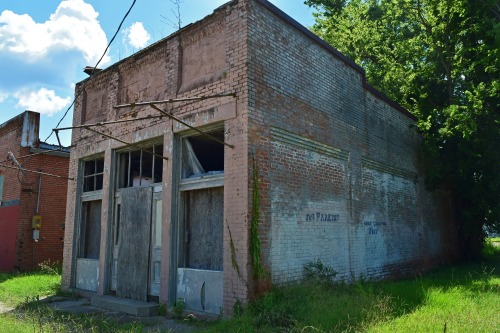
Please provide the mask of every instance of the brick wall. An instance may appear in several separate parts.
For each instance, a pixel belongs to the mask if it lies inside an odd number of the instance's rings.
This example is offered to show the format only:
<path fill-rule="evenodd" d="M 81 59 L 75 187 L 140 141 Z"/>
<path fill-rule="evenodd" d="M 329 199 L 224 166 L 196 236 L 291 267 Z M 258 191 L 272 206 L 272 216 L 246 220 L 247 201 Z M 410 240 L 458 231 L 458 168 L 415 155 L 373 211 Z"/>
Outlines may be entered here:
<path fill-rule="evenodd" d="M 19 245 L 18 266 L 25 268 L 37 268 L 40 263 L 48 260 L 62 264 L 62 254 L 63 250 L 65 211 L 67 194 L 68 174 L 68 158 L 41 154 L 33 157 L 22 166 L 26 168 L 60 176 L 65 178 L 57 178 L 49 176 L 41 176 L 41 182 L 40 193 L 38 193 L 39 175 L 33 174 L 30 181 L 23 185 L 22 190 L 20 208 L 20 218 L 18 224 L 18 237 L 20 241 Z M 42 216 L 42 227 L 40 228 L 39 241 L 35 243 L 32 239 L 32 218 L 36 211 L 38 196 L 40 196 L 38 214 Z"/>
<path fill-rule="evenodd" d="M 14 259 L 11 266 L 8 270 L 17 269 L 23 270 L 36 269 L 39 263 L 49 260 L 62 263 L 62 254 L 63 242 L 67 179 L 59 179 L 48 176 L 41 176 L 41 187 L 39 203 L 39 213 L 43 219 L 39 242 L 33 242 L 32 219 L 36 212 L 38 197 L 39 175 L 26 171 L 24 175 L 17 170 L 1 168 L 1 172 L 4 177 L 3 204 L 11 204 L 17 206 L 17 216 L 1 221 L 15 227 L 14 244 Z M 5 159 L 9 150 L 17 157 L 30 155 L 30 148 L 21 146 L 25 113 L 5 123 L 0 130 L 0 156 Z M 68 169 L 68 158 L 53 156 L 43 154 L 27 158 L 20 158 L 19 161 L 25 169 L 49 173 L 67 177 Z M 35 119 L 31 125 L 38 129 L 39 116 L 35 113 L 30 113 Z M 1 163 L 11 166 L 11 161 Z"/>
<path fill-rule="evenodd" d="M 249 125 L 250 151 L 257 161 L 259 177 L 260 210 L 259 217 L 263 259 L 275 283 L 285 283 L 302 279 L 304 264 L 318 258 L 339 272 L 339 278 L 347 279 L 363 276 L 372 278 L 393 277 L 426 269 L 450 258 L 455 249 L 454 231 L 448 211 L 450 205 L 442 205 L 445 194 L 429 193 L 425 190 L 417 159 L 420 139 L 412 127 L 413 119 L 407 113 L 365 83 L 362 70 L 316 38 L 285 21 L 280 15 L 264 9 L 273 6 L 264 1 L 250 1 L 249 19 L 257 24 L 249 25 Z"/>

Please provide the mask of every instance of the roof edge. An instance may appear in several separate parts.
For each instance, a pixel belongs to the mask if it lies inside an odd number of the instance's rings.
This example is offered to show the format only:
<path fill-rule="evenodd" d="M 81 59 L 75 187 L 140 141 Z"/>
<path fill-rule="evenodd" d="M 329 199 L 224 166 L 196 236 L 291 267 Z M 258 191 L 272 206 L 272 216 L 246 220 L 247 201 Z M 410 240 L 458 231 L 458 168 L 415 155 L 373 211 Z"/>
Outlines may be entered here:
<path fill-rule="evenodd" d="M 362 85 L 364 89 L 387 103 L 398 111 L 407 116 L 415 121 L 419 119 L 399 104 L 390 98 L 385 94 L 369 84 L 366 80 L 366 74 L 364 69 L 332 46 L 313 33 L 287 14 L 267 0 L 255 0 L 287 23 L 294 27 L 334 56 L 338 58 L 346 64 L 358 72 L 362 77 Z"/>
<path fill-rule="evenodd" d="M 151 50 L 157 47 L 161 44 L 167 41 L 172 39 L 178 35 L 194 27 L 199 24 L 206 19 L 215 15 L 222 10 L 227 7 L 231 5 L 235 2 L 240 0 L 231 0 L 227 2 L 216 8 L 209 14 L 200 19 L 181 28 L 166 36 L 138 51 L 128 56 L 113 63 L 109 66 L 78 82 L 76 82 L 75 86 L 81 85 L 95 76 L 105 73 L 111 70 L 131 58 L 141 58 L 142 54 Z"/>

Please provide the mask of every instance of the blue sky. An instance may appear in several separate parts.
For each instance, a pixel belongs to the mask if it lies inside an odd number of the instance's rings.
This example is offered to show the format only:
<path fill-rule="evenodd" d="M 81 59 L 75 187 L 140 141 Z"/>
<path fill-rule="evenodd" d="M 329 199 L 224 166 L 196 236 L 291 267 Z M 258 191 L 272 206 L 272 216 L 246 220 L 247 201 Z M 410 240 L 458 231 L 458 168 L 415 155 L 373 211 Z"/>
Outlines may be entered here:
<path fill-rule="evenodd" d="M 74 92 L 74 84 L 88 77 L 82 70 L 86 65 L 95 65 L 133 0 L 0 0 L 0 124 L 26 110 L 41 112 L 40 139 L 44 140 L 62 117 L 72 100 Z M 128 56 L 154 42 L 175 32 L 176 15 L 174 14 L 176 7 L 171 0 L 138 0 L 125 22 L 102 63 L 99 67 L 104 68 L 115 62 Z M 201 19 L 228 0 L 183 0 L 180 4 L 180 14 L 183 26 Z M 272 3 L 303 25 L 308 27 L 313 24 L 312 10 L 303 4 L 303 0 L 271 0 Z M 70 145 L 70 131 L 60 132 L 63 144 Z M 72 126 L 72 109 L 60 126 Z M 47 142 L 56 143 L 53 135 Z"/>

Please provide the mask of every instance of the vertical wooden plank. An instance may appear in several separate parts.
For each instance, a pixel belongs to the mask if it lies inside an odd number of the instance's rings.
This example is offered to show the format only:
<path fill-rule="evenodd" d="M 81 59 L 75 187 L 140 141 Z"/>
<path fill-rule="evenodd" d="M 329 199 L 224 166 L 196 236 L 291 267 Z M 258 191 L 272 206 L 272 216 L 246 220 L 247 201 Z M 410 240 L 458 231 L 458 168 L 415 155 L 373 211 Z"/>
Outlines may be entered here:
<path fill-rule="evenodd" d="M 151 231 L 151 242 L 150 249 L 151 247 L 150 260 L 150 285 L 149 294 L 153 296 L 159 296 L 161 277 L 161 235 L 162 213 L 162 202 L 161 197 L 154 199 L 153 217 Z"/>
<path fill-rule="evenodd" d="M 122 190 L 121 195 L 121 213 L 117 267 L 117 288 L 116 292 L 117 296 L 127 298 L 145 301 L 147 300 L 148 285 L 148 273 L 151 213 L 152 203 L 152 187 L 140 187 Z"/>

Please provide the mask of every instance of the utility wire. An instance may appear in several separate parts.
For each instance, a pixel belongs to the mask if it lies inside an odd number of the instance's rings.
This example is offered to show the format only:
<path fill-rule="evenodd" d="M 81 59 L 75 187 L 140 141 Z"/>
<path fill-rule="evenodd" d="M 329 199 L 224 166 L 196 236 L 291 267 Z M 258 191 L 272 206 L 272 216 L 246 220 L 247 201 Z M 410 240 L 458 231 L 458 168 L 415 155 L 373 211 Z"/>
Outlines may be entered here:
<path fill-rule="evenodd" d="M 134 6 L 137 0 L 133 0 L 133 1 L 130 7 L 121 21 L 114 35 L 108 44 L 104 52 L 99 60 L 92 70 L 90 77 L 93 75 L 97 67 L 100 63 L 106 54 L 106 53 L 118 34 L 125 20 L 131 11 Z M 62 117 L 59 121 L 56 126 L 56 129 L 60 125 L 67 115 L 70 110 L 73 106 L 76 100 L 80 95 L 83 90 L 83 86 L 75 97 L 70 105 L 67 109 Z M 52 130 L 48 137 L 45 139 L 45 143 L 51 137 L 54 132 L 54 130 Z"/>

